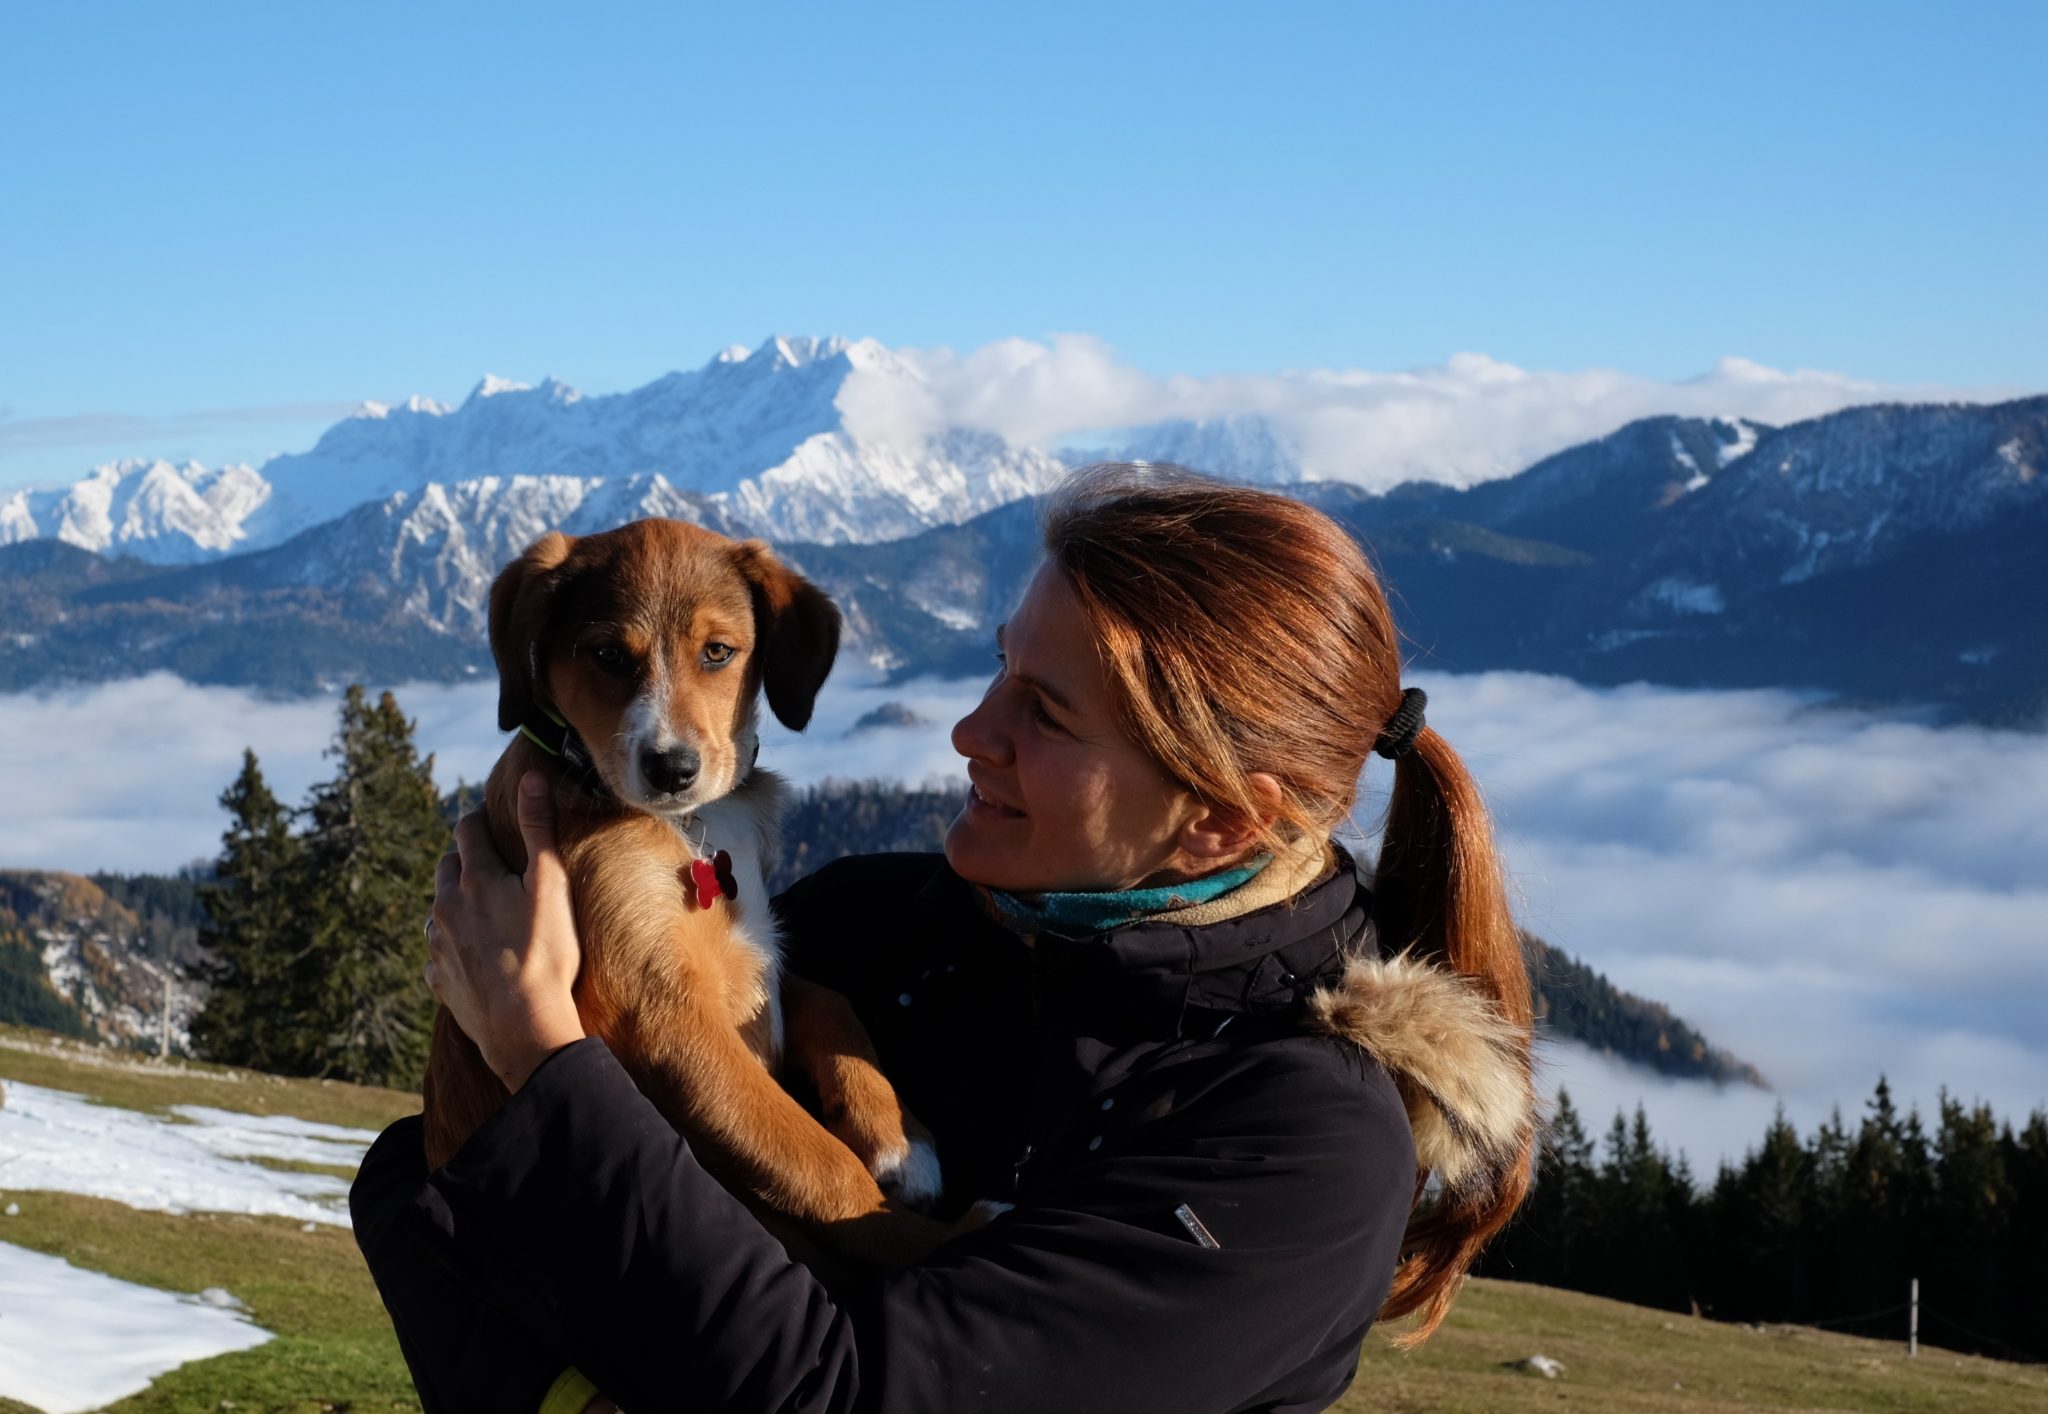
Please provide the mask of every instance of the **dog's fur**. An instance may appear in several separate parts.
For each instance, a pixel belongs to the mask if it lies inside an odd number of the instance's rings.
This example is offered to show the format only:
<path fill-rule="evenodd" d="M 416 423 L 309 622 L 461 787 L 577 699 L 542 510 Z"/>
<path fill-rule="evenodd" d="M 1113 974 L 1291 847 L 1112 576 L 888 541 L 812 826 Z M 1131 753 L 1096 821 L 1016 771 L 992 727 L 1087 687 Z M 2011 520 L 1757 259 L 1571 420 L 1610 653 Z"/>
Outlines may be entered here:
<path fill-rule="evenodd" d="M 822 592 L 780 563 L 761 541 L 736 542 L 680 521 L 648 520 L 578 539 L 550 532 L 501 573 L 490 592 L 490 640 L 500 673 L 500 728 L 517 729 L 545 704 L 580 735 L 603 789 L 522 734 L 514 738 L 490 775 L 484 801 L 496 847 L 513 869 L 525 867 L 514 796 L 522 773 L 539 768 L 552 782 L 560 850 L 572 884 L 583 960 L 574 995 L 586 1030 L 604 1038 L 648 1096 L 728 1184 L 808 1226 L 838 1255 L 868 1262 L 899 1263 L 934 1245 L 948 1230 L 886 1199 L 878 1178 L 910 1202 L 936 1197 L 938 1172 L 928 1137 L 900 1107 L 851 1011 L 836 995 L 783 976 L 763 879 L 773 864 L 784 788 L 772 774 L 755 769 L 757 695 L 793 730 L 804 726 L 837 650 L 839 614 Z M 506 1090 L 444 1008 L 438 1015 L 425 1089 L 427 1159 L 438 1168 L 506 1098 Z M 721 848 L 731 855 L 739 897 L 703 905 L 683 882 L 690 860 Z M 774 1079 L 783 1054 L 816 1087 L 831 1131 L 805 1112 Z M 696 778 L 671 790 L 649 752 L 695 752 Z"/>

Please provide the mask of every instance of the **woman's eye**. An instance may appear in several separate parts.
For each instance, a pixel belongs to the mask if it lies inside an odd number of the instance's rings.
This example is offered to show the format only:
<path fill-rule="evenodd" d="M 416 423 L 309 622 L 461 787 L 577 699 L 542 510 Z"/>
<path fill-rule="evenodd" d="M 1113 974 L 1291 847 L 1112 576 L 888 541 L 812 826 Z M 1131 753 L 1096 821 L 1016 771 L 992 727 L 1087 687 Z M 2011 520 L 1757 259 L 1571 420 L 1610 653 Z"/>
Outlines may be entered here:
<path fill-rule="evenodd" d="M 1031 700 L 1029 709 L 1032 719 L 1041 726 L 1056 732 L 1064 733 L 1065 729 L 1047 710 L 1041 700 L 1034 696 Z"/>
<path fill-rule="evenodd" d="M 706 664 L 713 667 L 721 666 L 730 661 L 737 650 L 731 645 L 717 642 L 707 643 L 703 653 L 703 659 Z"/>
<path fill-rule="evenodd" d="M 608 672 L 619 673 L 626 671 L 629 666 L 629 660 L 623 649 L 614 644 L 603 644 L 593 650 L 592 657 L 598 666 Z"/>

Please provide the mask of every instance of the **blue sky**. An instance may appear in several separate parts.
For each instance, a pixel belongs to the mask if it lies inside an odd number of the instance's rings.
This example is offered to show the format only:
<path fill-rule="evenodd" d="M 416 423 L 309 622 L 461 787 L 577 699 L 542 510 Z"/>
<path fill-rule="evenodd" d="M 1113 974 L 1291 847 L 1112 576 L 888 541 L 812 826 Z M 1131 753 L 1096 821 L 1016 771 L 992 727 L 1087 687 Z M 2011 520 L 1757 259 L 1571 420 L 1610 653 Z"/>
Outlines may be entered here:
<path fill-rule="evenodd" d="M 1666 381 L 1700 375 L 1724 354 L 1892 383 L 2048 390 L 2048 240 L 2047 5 L 1374 5 L 1354 4 L 926 6 L 8 5 L 0 15 L 0 485 L 65 479 L 115 453 L 251 457 L 306 444 L 344 403 L 416 393 L 456 400 L 486 371 L 615 391 L 774 331 L 867 334 L 894 345 L 973 347 L 998 338 L 1085 331 L 1151 374 L 1423 366 L 1472 350 L 1534 370 L 1608 367 Z"/>

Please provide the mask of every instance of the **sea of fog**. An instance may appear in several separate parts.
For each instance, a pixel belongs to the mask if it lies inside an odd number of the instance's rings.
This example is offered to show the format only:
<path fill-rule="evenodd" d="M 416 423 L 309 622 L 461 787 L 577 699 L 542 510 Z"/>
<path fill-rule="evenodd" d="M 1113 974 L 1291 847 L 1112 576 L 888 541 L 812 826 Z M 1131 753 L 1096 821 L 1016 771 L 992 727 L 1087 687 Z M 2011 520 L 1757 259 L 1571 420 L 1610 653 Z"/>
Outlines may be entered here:
<path fill-rule="evenodd" d="M 1431 693 L 1430 720 L 1465 754 L 1494 808 L 1524 923 L 1628 989 L 1659 1000 L 1769 1076 L 1773 1090 L 1671 1083 L 1567 1045 L 1549 1052 L 1547 1086 L 1566 1085 L 1596 1131 L 1622 1106 L 1646 1105 L 1656 1134 L 1706 1172 L 1755 1143 L 1777 1104 L 1807 1130 L 1838 1104 L 1853 1119 L 1883 1072 L 1901 1098 L 1931 1113 L 1940 1087 L 2017 1119 L 2048 1100 L 2048 735 L 1927 725 L 1822 706 L 1792 693 L 1590 688 L 1549 676 L 1496 673 L 1419 678 Z M 253 746 L 276 792 L 292 802 L 332 770 L 333 700 L 283 701 L 156 676 L 92 688 L 0 697 L 0 772 L 9 806 L 0 820 L 0 867 L 163 871 L 216 852 L 224 819 L 215 799 Z M 762 759 L 798 781 L 877 776 L 917 783 L 959 777 L 946 729 L 978 696 L 979 683 L 921 682 L 893 687 L 830 685 L 806 734 L 768 731 Z M 443 786 L 482 779 L 500 748 L 493 684 L 398 687 Z M 933 726 L 847 734 L 853 721 L 886 700 L 906 704 Z M 1373 771 L 1361 817 L 1370 823 L 1385 775 Z"/>

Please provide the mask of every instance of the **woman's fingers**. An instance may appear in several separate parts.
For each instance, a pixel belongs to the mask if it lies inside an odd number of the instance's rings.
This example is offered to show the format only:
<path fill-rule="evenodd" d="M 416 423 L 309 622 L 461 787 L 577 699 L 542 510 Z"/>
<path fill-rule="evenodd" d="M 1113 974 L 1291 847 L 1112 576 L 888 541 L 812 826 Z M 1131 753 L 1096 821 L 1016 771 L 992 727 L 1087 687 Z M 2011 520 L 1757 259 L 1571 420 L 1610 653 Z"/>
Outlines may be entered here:
<path fill-rule="evenodd" d="M 455 827 L 454 840 L 459 857 L 458 870 L 459 876 L 474 883 L 488 883 L 509 873 L 491 838 L 487 816 L 479 809 L 464 815 Z"/>
<path fill-rule="evenodd" d="M 523 875 L 510 870 L 495 845 L 486 816 L 478 811 L 462 817 L 454 831 L 456 851 L 437 866 L 436 893 L 428 935 L 427 983 L 507 1086 L 515 1090 L 546 1055 L 584 1035 L 572 990 L 580 960 L 570 888 L 557 845 L 554 813 L 544 777 L 530 774 L 517 791 L 516 810 L 528 861 Z"/>
<path fill-rule="evenodd" d="M 451 893 L 459 888 L 462 872 L 462 862 L 459 853 L 453 848 L 442 855 L 438 863 L 434 886 L 437 899 L 442 895 Z"/>
<path fill-rule="evenodd" d="M 529 894 L 537 897 L 544 891 L 566 890 L 566 872 L 556 846 L 554 805 L 546 777 L 540 771 L 528 771 L 521 778 L 517 795 L 517 817 L 527 856 L 525 882 Z"/>

